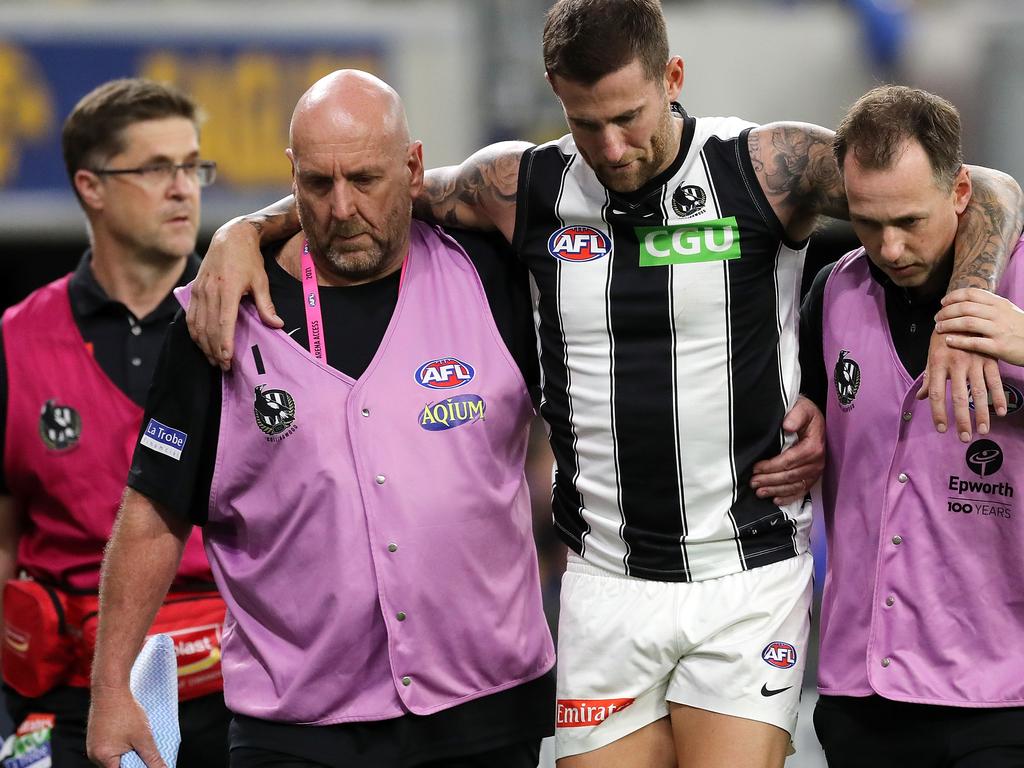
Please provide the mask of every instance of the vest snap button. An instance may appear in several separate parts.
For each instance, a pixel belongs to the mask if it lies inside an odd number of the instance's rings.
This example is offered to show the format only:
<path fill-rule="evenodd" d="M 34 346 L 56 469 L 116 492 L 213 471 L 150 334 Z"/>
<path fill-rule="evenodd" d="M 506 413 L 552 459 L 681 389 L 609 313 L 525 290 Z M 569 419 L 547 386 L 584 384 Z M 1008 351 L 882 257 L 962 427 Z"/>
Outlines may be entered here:
<path fill-rule="evenodd" d="M 388 551 L 392 553 L 397 552 L 398 548 L 397 544 L 393 543 L 389 543 L 387 547 Z"/>
<path fill-rule="evenodd" d="M 376 483 L 382 485 L 384 484 L 386 480 L 385 476 L 381 474 L 382 475 L 377 475 L 375 478 Z"/>
<path fill-rule="evenodd" d="M 370 410 L 364 407 L 361 411 L 361 415 L 364 417 L 369 417 L 370 413 Z"/>
<path fill-rule="evenodd" d="M 909 422 L 912 418 L 912 412 L 908 411 L 907 411 L 902 414 L 902 417 L 905 422 Z"/>
<path fill-rule="evenodd" d="M 905 473 L 900 473 L 897 478 L 900 483 L 905 483 L 907 482 L 909 478 L 907 474 Z"/>
<path fill-rule="evenodd" d="M 901 544 L 903 540 L 901 536 L 900 535 L 896 535 L 892 537 L 892 543 L 897 546 Z"/>
<path fill-rule="evenodd" d="M 891 662 L 891 658 L 887 657 L 886 657 L 881 660 L 881 666 L 884 668 L 890 666 Z"/>
<path fill-rule="evenodd" d="M 407 687 L 411 685 L 412 681 L 410 677 L 409 676 L 405 676 L 401 678 L 402 685 Z"/>
<path fill-rule="evenodd" d="M 401 622 L 405 620 L 406 618 L 406 613 L 402 611 L 399 611 L 396 615 L 396 619 Z"/>

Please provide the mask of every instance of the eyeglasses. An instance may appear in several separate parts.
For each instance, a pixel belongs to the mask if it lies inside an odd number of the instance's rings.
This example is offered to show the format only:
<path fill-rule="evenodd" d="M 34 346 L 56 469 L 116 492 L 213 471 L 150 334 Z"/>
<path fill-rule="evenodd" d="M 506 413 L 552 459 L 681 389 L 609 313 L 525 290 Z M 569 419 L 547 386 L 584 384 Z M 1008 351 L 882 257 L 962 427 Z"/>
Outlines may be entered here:
<path fill-rule="evenodd" d="M 120 169 L 92 169 L 92 172 L 98 175 L 138 175 L 144 182 L 153 186 L 169 184 L 175 177 L 179 170 L 183 171 L 188 179 L 196 183 L 201 187 L 209 186 L 215 180 L 217 167 L 214 161 L 193 160 L 176 164 L 169 161 L 157 162 L 134 168 Z"/>

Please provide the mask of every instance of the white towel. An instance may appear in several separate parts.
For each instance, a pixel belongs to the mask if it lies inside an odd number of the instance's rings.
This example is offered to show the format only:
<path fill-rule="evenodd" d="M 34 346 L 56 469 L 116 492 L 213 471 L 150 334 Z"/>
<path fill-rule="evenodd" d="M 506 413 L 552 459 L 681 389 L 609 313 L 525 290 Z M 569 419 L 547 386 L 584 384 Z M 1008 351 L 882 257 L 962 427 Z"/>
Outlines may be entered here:
<path fill-rule="evenodd" d="M 149 637 L 131 669 L 130 690 L 147 715 L 152 733 L 161 757 L 169 768 L 175 767 L 181 740 L 178 719 L 178 700 L 177 663 L 173 640 L 167 635 L 160 634 Z M 145 768 L 145 762 L 133 751 L 122 755 L 120 768 Z"/>

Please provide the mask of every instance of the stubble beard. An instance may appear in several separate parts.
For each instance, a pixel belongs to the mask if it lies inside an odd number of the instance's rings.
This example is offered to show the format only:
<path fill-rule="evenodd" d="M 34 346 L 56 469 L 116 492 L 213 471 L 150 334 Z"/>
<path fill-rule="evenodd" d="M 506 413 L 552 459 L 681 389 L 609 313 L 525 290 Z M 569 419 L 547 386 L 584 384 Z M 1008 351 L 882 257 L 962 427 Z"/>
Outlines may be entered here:
<path fill-rule="evenodd" d="M 309 243 L 310 253 L 321 258 L 321 267 L 328 270 L 335 276 L 349 282 L 366 282 L 382 277 L 398 256 L 397 251 L 407 241 L 402 235 L 403 226 L 407 234 L 409 227 L 409 216 L 404 217 L 397 215 L 388 216 L 388 224 L 383 234 L 378 234 L 362 219 L 346 222 L 334 222 L 325 232 L 318 228 L 314 216 L 299 202 L 298 207 L 299 217 L 305 236 Z M 357 234 L 364 234 L 372 240 L 370 246 L 348 245 L 336 242 L 337 237 L 351 237 Z"/>

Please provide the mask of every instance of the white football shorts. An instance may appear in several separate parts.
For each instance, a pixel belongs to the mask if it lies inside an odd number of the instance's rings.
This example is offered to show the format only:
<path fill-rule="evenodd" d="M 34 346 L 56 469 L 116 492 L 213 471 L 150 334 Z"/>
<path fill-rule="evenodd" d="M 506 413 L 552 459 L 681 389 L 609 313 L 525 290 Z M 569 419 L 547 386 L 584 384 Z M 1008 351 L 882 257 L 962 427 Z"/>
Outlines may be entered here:
<path fill-rule="evenodd" d="M 558 639 L 556 752 L 558 758 L 599 749 L 667 715 L 670 702 L 771 724 L 795 734 L 810 623 L 813 565 L 810 553 L 720 578 L 689 583 L 644 580 L 600 570 L 571 553 L 562 583 Z"/>

